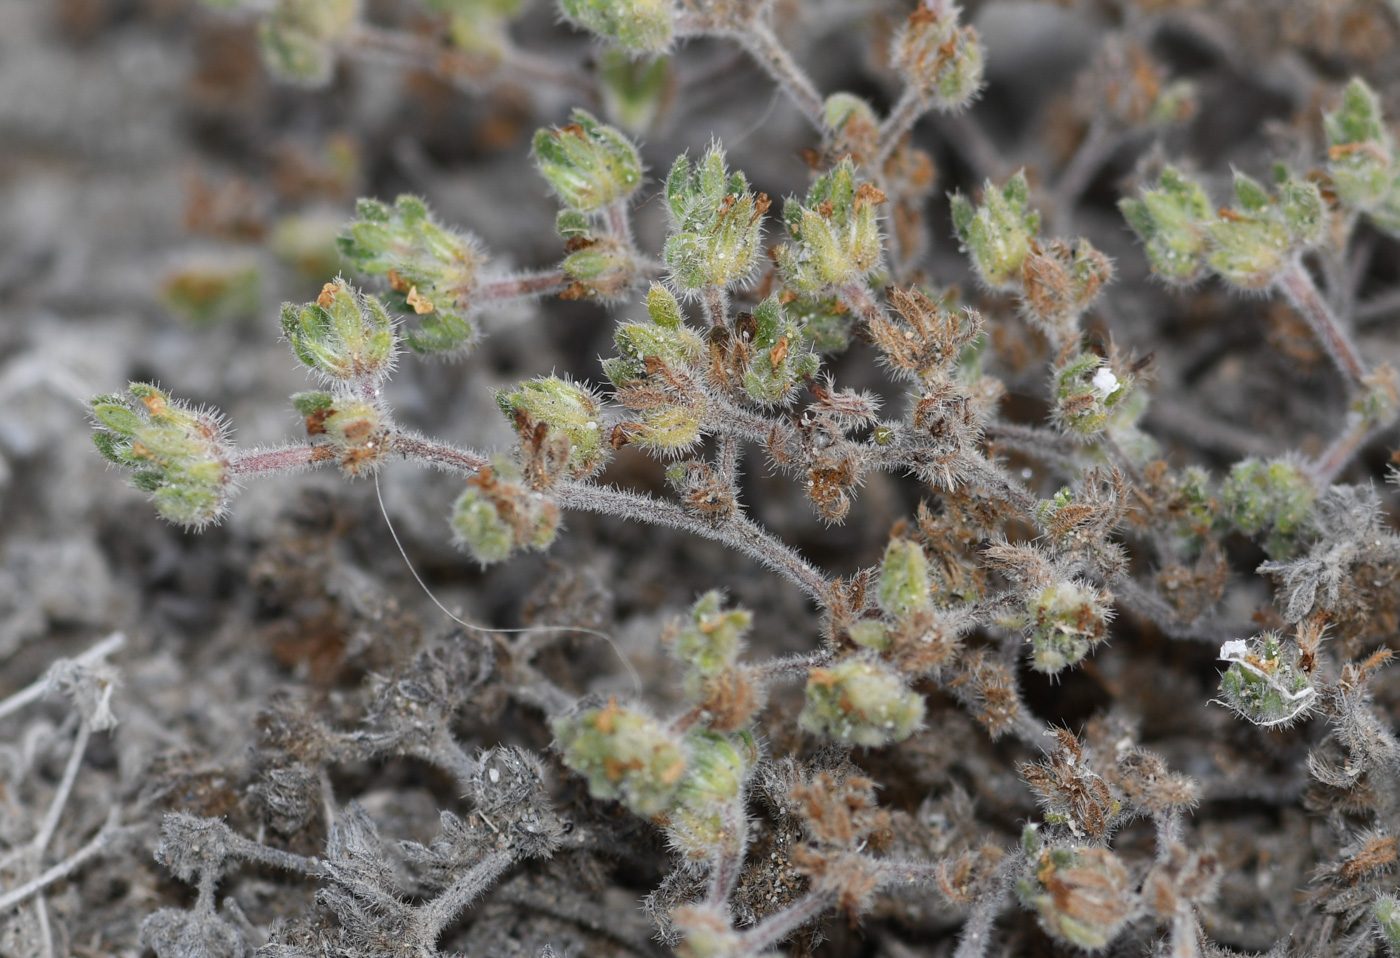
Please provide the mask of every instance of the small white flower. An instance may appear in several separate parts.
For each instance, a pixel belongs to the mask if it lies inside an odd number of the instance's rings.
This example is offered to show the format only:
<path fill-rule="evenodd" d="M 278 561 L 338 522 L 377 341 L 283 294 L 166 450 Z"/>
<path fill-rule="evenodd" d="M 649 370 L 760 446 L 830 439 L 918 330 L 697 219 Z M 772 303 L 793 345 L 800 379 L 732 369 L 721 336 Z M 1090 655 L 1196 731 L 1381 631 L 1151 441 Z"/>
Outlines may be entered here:
<path fill-rule="evenodd" d="M 1090 383 L 1105 399 L 1119 388 L 1119 380 L 1107 366 L 1100 366 Z"/>
<path fill-rule="evenodd" d="M 1245 640 L 1237 639 L 1227 641 L 1221 645 L 1219 656 L 1220 660 L 1232 661 L 1241 659 L 1247 654 L 1248 646 Z"/>

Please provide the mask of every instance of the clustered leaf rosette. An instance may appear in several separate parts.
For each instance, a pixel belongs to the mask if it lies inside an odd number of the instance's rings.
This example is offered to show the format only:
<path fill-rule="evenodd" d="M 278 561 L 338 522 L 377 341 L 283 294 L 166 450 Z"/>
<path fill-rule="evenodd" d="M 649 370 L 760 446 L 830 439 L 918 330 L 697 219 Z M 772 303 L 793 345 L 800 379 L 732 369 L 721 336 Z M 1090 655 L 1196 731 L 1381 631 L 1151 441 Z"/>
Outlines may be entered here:
<path fill-rule="evenodd" d="M 1139 910 L 1140 904 L 1127 868 L 1112 850 L 1096 846 L 1052 846 L 1043 846 L 1028 864 L 1027 873 L 1016 883 L 1016 893 L 1023 906 L 1036 912 L 1040 927 L 1056 941 L 1089 951 L 1098 951 L 1108 946 Z"/>
<path fill-rule="evenodd" d="M 676 10 L 671 0 L 560 0 L 560 8 L 566 17 L 579 26 L 616 43 L 624 49 L 634 54 L 663 53 L 670 45 L 674 34 Z"/>
<path fill-rule="evenodd" d="M 1056 368 L 1052 382 L 1053 417 L 1058 426 L 1069 435 L 1085 440 L 1091 439 L 1109 427 L 1120 410 L 1128 412 L 1125 401 L 1131 395 L 1132 377 L 1124 370 L 1115 371 L 1112 364 L 1095 353 L 1086 351 L 1070 358 Z"/>
<path fill-rule="evenodd" d="M 885 194 L 871 183 L 857 179 L 855 164 L 845 157 L 831 171 L 815 179 L 803 201 L 790 196 L 784 206 L 784 221 L 794 243 L 778 247 L 775 256 L 788 286 L 801 293 L 818 293 L 865 280 L 880 264 L 882 249 L 878 220 L 878 207 L 886 202 Z"/>
<path fill-rule="evenodd" d="M 736 731 L 748 725 L 754 714 L 763 706 L 763 689 L 751 669 L 738 663 L 744 637 L 752 625 L 752 614 L 743 608 L 724 608 L 722 593 L 710 590 L 696 601 L 687 617 L 669 628 L 663 638 L 672 656 L 685 667 L 683 686 L 685 698 L 701 710 L 701 719 L 710 729 L 721 732 Z"/>
<path fill-rule="evenodd" d="M 1204 190 L 1178 170 L 1165 169 L 1156 188 L 1147 190 L 1139 200 L 1125 199 L 1119 205 L 1127 220 L 1143 240 L 1154 272 L 1171 284 L 1188 284 L 1200 278 L 1207 268 L 1234 285 L 1246 289 L 1260 289 L 1273 283 L 1281 271 L 1288 267 L 1297 254 L 1324 241 L 1329 213 L 1317 185 L 1289 175 L 1281 168 L 1275 169 L 1276 195 L 1272 195 L 1262 184 L 1237 170 L 1233 184 L 1235 205 L 1213 213 Z"/>
<path fill-rule="evenodd" d="M 1260 539 L 1271 559 L 1289 558 L 1300 550 L 1315 532 L 1313 518 L 1317 489 L 1314 479 L 1302 463 L 1288 458 L 1269 460 L 1248 458 L 1235 464 L 1221 487 L 1222 516 L 1234 529 L 1247 536 Z"/>
<path fill-rule="evenodd" d="M 288 82 L 310 87 L 323 86 L 330 81 L 334 65 L 336 44 L 359 19 L 361 0 L 276 0 L 259 23 L 258 38 L 263 60 L 270 72 Z"/>
<path fill-rule="evenodd" d="M 499 457 L 466 481 L 467 487 L 454 504 L 450 519 L 455 542 L 483 565 L 503 561 L 522 549 L 545 549 L 555 540 L 561 515 L 558 505 L 544 493 L 531 488 L 523 481 L 519 467 L 509 460 Z"/>
<path fill-rule="evenodd" d="M 866 100 L 849 92 L 839 91 L 828 96 L 823 103 L 822 119 L 826 132 L 827 151 L 829 155 L 851 158 L 857 165 L 867 162 L 874 157 L 879 148 L 880 120 L 871 104 Z"/>
<path fill-rule="evenodd" d="M 741 313 L 735 325 L 737 335 L 744 339 L 746 361 L 743 374 L 743 390 L 750 400 L 761 405 L 771 406 L 787 402 L 800 383 L 817 374 L 820 364 L 818 356 L 807 346 L 804 331 L 783 305 L 779 296 L 775 293 L 758 304 L 751 313 Z"/>
<path fill-rule="evenodd" d="M 377 384 L 391 371 L 398 344 L 393 321 L 377 298 L 359 293 L 341 278 L 325 285 L 315 301 L 298 306 L 284 303 L 281 310 L 281 328 L 298 360 L 328 382 Z"/>
<path fill-rule="evenodd" d="M 574 109 L 566 126 L 539 130 L 533 138 L 532 151 L 538 169 L 563 204 L 570 209 L 583 213 L 595 213 L 630 197 L 642 183 L 642 163 L 636 148 L 627 136 L 616 128 L 603 124 L 583 109 Z"/>
<path fill-rule="evenodd" d="M 1268 286 L 1298 252 L 1323 242 L 1327 226 L 1327 210 L 1317 185 L 1278 172 L 1275 197 L 1257 181 L 1237 171 L 1234 177 L 1235 208 L 1221 210 L 1208 227 L 1211 244 L 1206 257 L 1208 265 L 1225 280 L 1246 289 L 1258 289 Z"/>
<path fill-rule="evenodd" d="M 404 339 L 413 350 L 426 353 L 451 353 L 469 349 L 477 336 L 472 299 L 485 258 L 474 238 L 440 225 L 420 198 L 402 194 L 392 208 L 375 200 L 361 199 L 357 205 L 357 217 L 338 239 L 340 251 L 361 273 L 384 276 L 391 290 L 390 298 L 396 308 L 417 317 L 417 327 L 405 330 Z"/>
<path fill-rule="evenodd" d="M 1317 693 L 1308 672 L 1301 667 L 1299 651 L 1295 643 L 1285 641 L 1275 632 L 1265 632 L 1249 640 L 1229 640 L 1221 646 L 1219 659 L 1230 664 L 1220 680 L 1221 702 L 1243 718 L 1261 727 L 1287 726 L 1305 715 L 1316 705 Z"/>
<path fill-rule="evenodd" d="M 690 369 L 699 360 L 704 346 L 699 336 L 686 326 L 679 303 L 662 285 L 653 283 L 646 301 L 650 322 L 622 323 L 614 335 L 618 356 L 603 361 L 604 372 L 617 389 L 616 400 L 639 413 L 639 420 L 621 425 L 627 441 L 648 450 L 678 455 L 700 441 L 703 425 L 702 411 L 698 405 L 702 401 Z"/>
<path fill-rule="evenodd" d="M 588 779 L 590 794 L 596 798 L 619 800 L 638 815 L 649 817 L 663 813 L 673 805 L 690 765 L 684 738 L 640 710 L 619 706 L 614 698 L 602 707 L 588 709 L 556 719 L 552 726 L 565 764 Z"/>
<path fill-rule="evenodd" d="M 212 411 L 196 409 L 175 400 L 152 384 L 130 383 L 126 395 L 102 395 L 91 400 L 91 411 L 98 424 L 93 439 L 104 458 L 129 470 L 132 485 L 149 495 L 162 518 L 196 530 L 221 518 L 233 490 L 232 449 L 226 438 L 224 420 Z"/>
<path fill-rule="evenodd" d="M 959 26 L 960 9 L 953 3 L 921 4 L 911 14 L 891 45 L 891 63 L 908 85 L 919 93 L 920 97 L 944 111 L 958 110 L 968 106 L 981 90 L 983 79 L 984 57 L 976 32 L 971 26 Z"/>
<path fill-rule="evenodd" d="M 828 667 L 811 669 L 808 679 L 805 704 L 798 721 L 808 731 L 844 744 L 877 747 L 904 740 L 922 727 L 925 711 L 924 698 L 907 686 L 905 678 L 892 666 L 868 654 L 857 654 Z"/>
<path fill-rule="evenodd" d="M 1367 216 L 1377 227 L 1400 238 L 1400 164 L 1397 160 L 1395 141 L 1384 123 L 1378 95 L 1360 78 L 1351 80 L 1344 92 L 1342 103 L 1336 111 L 1324 115 L 1324 126 L 1328 141 L 1328 170 L 1338 197 L 1344 203 Z"/>
<path fill-rule="evenodd" d="M 1029 321 L 1046 334 L 1058 349 L 1073 342 L 1079 336 L 1079 318 L 1113 277 L 1112 261 L 1083 238 L 1073 244 L 1057 239 L 1042 243 L 1032 240 L 1021 270 L 1021 304 Z"/>
<path fill-rule="evenodd" d="M 878 618 L 867 617 L 857 620 L 847 627 L 847 638 L 855 645 L 871 652 L 906 676 L 920 676 L 935 673 L 950 660 L 959 648 L 959 633 L 950 620 L 934 603 L 942 594 L 942 584 L 919 543 L 903 538 L 893 538 L 887 546 L 881 566 L 875 599 L 883 615 Z"/>
<path fill-rule="evenodd" d="M 667 835 L 677 849 L 693 860 L 713 860 L 716 851 L 726 847 L 732 851 L 741 844 L 745 815 L 743 806 L 747 782 L 758 756 L 758 748 L 750 732 L 725 734 L 698 728 L 685 737 L 689 765 L 675 795 L 675 802 L 665 813 Z"/>
<path fill-rule="evenodd" d="M 305 421 L 307 434 L 315 441 L 329 445 L 344 472 L 355 475 L 374 469 L 386 455 L 391 423 L 381 403 L 371 398 L 378 383 L 389 374 L 398 346 L 393 321 L 377 298 L 361 294 L 341 279 L 325 284 L 317 300 L 297 306 L 286 302 L 281 309 L 282 330 L 298 359 L 332 386 L 330 391 L 301 392 L 292 397 L 293 406 Z"/>
<path fill-rule="evenodd" d="M 306 391 L 294 394 L 291 398 L 293 407 L 304 420 L 308 437 L 329 447 L 343 472 L 351 476 L 366 474 L 377 468 L 387 454 L 391 428 L 387 415 L 379 404 L 347 392 Z"/>
<path fill-rule="evenodd" d="M 674 228 L 664 246 L 663 257 L 676 288 L 690 293 L 709 287 L 725 288 L 745 284 L 755 269 L 762 233 L 762 220 L 771 203 L 765 194 L 752 192 L 742 171 L 728 172 L 724 149 L 714 141 L 699 161 L 693 164 L 685 155 L 678 157 L 667 177 L 665 193 Z"/>
<path fill-rule="evenodd" d="M 1200 185 L 1173 167 L 1167 167 L 1162 172 L 1155 188 L 1145 190 L 1140 199 L 1124 198 L 1118 205 L 1125 218 L 1145 244 L 1145 250 L 1154 273 L 1171 285 L 1190 285 L 1204 276 L 1208 238 L 1207 225 L 1214 217 L 1208 196 Z"/>
<path fill-rule="evenodd" d="M 1040 226 L 1039 213 L 1029 207 L 1029 186 L 1023 170 L 1017 172 L 999 189 L 990 182 L 986 183 L 983 204 L 978 208 L 959 192 L 950 196 L 955 230 L 964 251 L 968 253 L 979 276 L 992 289 L 1013 289 L 1019 279 L 1024 262 Z"/>
<path fill-rule="evenodd" d="M 1027 598 L 1027 633 L 1031 648 L 1031 668 L 1046 675 L 1054 675 L 1081 662 L 1095 647 L 1107 638 L 1108 621 L 1112 616 L 1112 595 L 1090 584 L 1075 579 L 1059 579 L 1029 594 Z"/>
<path fill-rule="evenodd" d="M 566 469 L 572 478 L 583 478 L 595 473 L 606 464 L 611 451 L 603 435 L 602 401 L 593 391 L 583 384 L 553 376 L 519 383 L 514 389 L 496 391 L 496 401 L 503 414 L 522 433 L 542 425 L 551 433 L 566 438 L 568 445 Z"/>

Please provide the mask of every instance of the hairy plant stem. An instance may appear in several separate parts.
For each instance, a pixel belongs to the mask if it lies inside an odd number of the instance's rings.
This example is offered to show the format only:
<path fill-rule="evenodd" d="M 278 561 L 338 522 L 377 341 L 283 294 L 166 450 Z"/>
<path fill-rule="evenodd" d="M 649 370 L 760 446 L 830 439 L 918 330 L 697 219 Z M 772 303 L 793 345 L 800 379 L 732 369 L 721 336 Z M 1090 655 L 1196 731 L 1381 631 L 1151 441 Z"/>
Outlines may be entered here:
<path fill-rule="evenodd" d="M 825 576 L 790 547 L 778 540 L 741 513 L 716 521 L 699 518 L 684 511 L 680 506 L 642 494 L 568 479 L 552 489 L 550 495 L 562 508 L 598 513 L 683 530 L 721 543 L 746 555 L 797 585 L 824 609 L 828 606 L 830 584 Z"/>
<path fill-rule="evenodd" d="M 779 943 L 835 905 L 837 898 L 836 891 L 823 889 L 812 891 L 783 910 L 769 916 L 743 934 L 735 951 L 736 955 L 749 956 L 756 955 L 768 948 Z"/>
<path fill-rule="evenodd" d="M 768 24 L 755 20 L 738 30 L 726 31 L 722 34 L 735 40 L 776 82 L 819 133 L 825 133 L 824 100 L 810 79 L 774 35 Z"/>
<path fill-rule="evenodd" d="M 1308 467 L 1318 488 L 1324 489 L 1332 483 L 1359 450 L 1365 446 L 1369 439 L 1390 424 L 1376 426 L 1359 415 L 1354 414 L 1347 427 Z"/>
<path fill-rule="evenodd" d="M 1024 863 L 1025 857 L 1023 852 L 1018 849 L 1003 858 L 998 867 L 993 890 L 975 903 L 964 925 L 954 958 L 983 958 L 991 942 L 991 933 L 996 919 L 1007 899 L 1016 876 Z"/>
<path fill-rule="evenodd" d="M 723 836 L 710 861 L 710 872 L 706 897 L 707 904 L 719 909 L 724 908 L 737 885 L 743 871 L 744 855 L 747 844 L 747 823 L 744 809 L 741 802 L 728 802 L 719 814 Z"/>
<path fill-rule="evenodd" d="M 891 111 L 880 126 L 875 152 L 870 161 L 870 168 L 878 174 L 894 151 L 903 137 L 910 132 L 917 121 L 929 108 L 921 91 L 913 85 L 906 85 Z"/>
<path fill-rule="evenodd" d="M 613 516 L 686 531 L 723 544 L 750 557 L 797 585 L 824 609 L 828 606 L 830 583 L 823 573 L 746 516 L 735 515 L 719 520 L 704 519 L 685 512 L 679 505 L 642 494 L 575 480 L 564 480 L 550 490 L 551 497 L 563 508 Z M 479 454 L 404 432 L 394 432 L 387 441 L 389 452 L 454 473 L 474 475 L 490 464 L 487 458 Z M 330 455 L 309 458 L 314 451 L 325 447 L 309 445 L 278 450 L 284 454 L 295 448 L 303 451 L 302 459 L 307 463 L 330 460 Z M 285 468 L 280 460 L 262 471 Z"/>
<path fill-rule="evenodd" d="M 1356 391 L 1364 389 L 1365 365 L 1349 335 L 1342 327 L 1304 267 L 1300 258 L 1295 256 L 1274 280 L 1274 286 L 1285 298 L 1300 317 L 1304 319 L 1337 367 L 1346 378 L 1349 389 Z"/>
<path fill-rule="evenodd" d="M 1074 209 L 1095 174 L 1118 146 L 1120 139 L 1112 134 L 1110 122 L 1101 114 L 1092 121 L 1086 134 L 1060 175 L 1053 190 L 1051 206 L 1055 235 L 1070 236 L 1074 234 Z"/>
<path fill-rule="evenodd" d="M 493 280 L 485 281 L 465 292 L 465 300 L 473 305 L 483 307 L 498 306 L 517 300 L 538 298 L 562 293 L 573 285 L 573 279 L 567 273 L 557 269 L 517 273 Z"/>
<path fill-rule="evenodd" d="M 713 327 L 727 325 L 727 314 L 728 298 L 723 288 L 712 283 L 701 287 L 701 296 L 708 322 Z"/>
<path fill-rule="evenodd" d="M 327 446 L 305 444 L 289 445 L 266 450 L 256 450 L 237 457 L 229 465 L 230 472 L 235 476 L 253 476 L 273 472 L 285 472 L 312 467 L 334 459 L 334 452 Z"/>
<path fill-rule="evenodd" d="M 839 300 L 846 306 L 858 314 L 864 322 L 868 324 L 878 319 L 884 318 L 884 311 L 871 294 L 867 286 L 862 283 L 857 282 L 846 284 L 837 288 L 836 292 Z"/>
<path fill-rule="evenodd" d="M 41 860 L 56 829 L 64 807 L 70 794 L 90 740 L 92 729 L 88 721 L 85 719 L 80 722 L 68 761 L 65 766 L 59 785 L 31 846 L 32 854 L 36 862 Z"/>
<path fill-rule="evenodd" d="M 490 460 L 482 455 L 404 432 L 396 432 L 390 440 L 390 450 L 411 459 L 451 472 L 472 475 L 490 465 Z"/>
<path fill-rule="evenodd" d="M 421 936 L 421 940 L 435 942 L 443 930 L 469 905 L 483 894 L 487 887 L 495 881 L 516 862 L 514 852 L 499 849 L 488 854 L 464 872 L 445 890 L 436 898 L 419 909 L 416 920 Z"/>

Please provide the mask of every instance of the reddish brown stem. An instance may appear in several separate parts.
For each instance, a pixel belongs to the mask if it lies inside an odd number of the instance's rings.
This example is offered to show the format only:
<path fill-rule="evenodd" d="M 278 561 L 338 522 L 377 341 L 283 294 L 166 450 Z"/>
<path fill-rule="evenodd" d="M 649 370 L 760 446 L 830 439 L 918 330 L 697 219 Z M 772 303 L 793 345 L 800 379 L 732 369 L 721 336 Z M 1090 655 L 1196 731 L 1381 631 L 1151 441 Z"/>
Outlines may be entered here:
<path fill-rule="evenodd" d="M 1300 317 L 1304 319 L 1336 365 L 1347 379 L 1349 388 L 1359 390 L 1364 388 L 1365 365 L 1349 335 L 1341 326 L 1298 258 L 1294 258 L 1288 266 L 1277 275 L 1274 284 Z"/>
<path fill-rule="evenodd" d="M 490 464 L 488 458 L 472 452 L 410 434 L 401 432 L 395 434 L 389 441 L 390 450 L 411 459 L 426 463 L 451 472 L 474 474 Z"/>
<path fill-rule="evenodd" d="M 234 459 L 228 467 L 234 476 L 255 476 L 263 473 L 288 471 L 311 467 L 335 458 L 334 453 L 329 447 L 301 444 L 251 452 Z"/>

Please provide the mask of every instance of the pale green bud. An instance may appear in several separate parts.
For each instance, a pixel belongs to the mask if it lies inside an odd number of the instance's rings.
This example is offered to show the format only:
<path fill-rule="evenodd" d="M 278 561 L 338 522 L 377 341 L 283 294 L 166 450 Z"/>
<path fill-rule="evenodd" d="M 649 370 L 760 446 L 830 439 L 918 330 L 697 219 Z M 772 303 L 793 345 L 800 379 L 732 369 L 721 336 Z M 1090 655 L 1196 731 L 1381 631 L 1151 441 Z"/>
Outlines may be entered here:
<path fill-rule="evenodd" d="M 1264 538 L 1265 549 L 1273 559 L 1285 558 L 1295 553 L 1313 531 L 1312 518 L 1317 489 L 1312 477 L 1301 464 L 1285 459 L 1266 461 L 1250 458 L 1235 464 L 1221 488 L 1222 511 L 1225 518 L 1235 529 L 1247 536 Z"/>
<path fill-rule="evenodd" d="M 286 81 L 306 86 L 322 86 L 330 81 L 334 65 L 334 45 L 353 25 L 359 16 L 360 6 L 358 0 L 278 0 L 259 24 L 259 43 L 263 59 L 270 72 Z"/>
<path fill-rule="evenodd" d="M 1298 648 L 1293 642 L 1285 643 L 1277 633 L 1266 632 L 1249 640 L 1230 640 L 1221 645 L 1220 659 L 1231 664 L 1221 676 L 1220 688 L 1222 703 L 1250 722 L 1262 727 L 1285 726 L 1306 714 L 1316 703 L 1317 695 L 1309 674 L 1300 667 Z"/>
<path fill-rule="evenodd" d="M 684 328 L 684 318 L 680 305 L 673 295 L 661 284 L 653 283 L 650 288 L 646 300 L 646 307 L 652 322 L 666 330 L 675 331 Z"/>
<path fill-rule="evenodd" d="M 798 722 L 808 731 L 847 744 L 876 747 L 903 740 L 922 726 L 925 710 L 923 697 L 907 688 L 902 677 L 883 661 L 851 658 L 827 668 L 817 668 L 810 671 L 806 691 L 806 702 Z"/>
<path fill-rule="evenodd" d="M 323 392 L 305 392 L 292 395 L 293 406 L 304 418 L 308 435 L 320 439 L 332 449 L 343 471 L 350 475 L 356 475 L 376 469 L 386 454 L 390 431 L 380 407 L 354 395 L 334 395 Z"/>
<path fill-rule="evenodd" d="M 826 127 L 836 133 L 840 133 L 849 125 L 858 125 L 865 128 L 878 130 L 879 118 L 868 101 L 851 93 L 839 92 L 828 96 L 823 105 L 823 122 Z"/>
<path fill-rule="evenodd" d="M 648 307 L 661 321 L 646 323 L 623 323 L 614 335 L 619 356 L 603 362 L 604 370 L 615 386 L 622 387 L 646 377 L 648 360 L 658 360 L 672 366 L 683 366 L 699 360 L 703 345 L 699 337 L 679 320 L 680 310 L 674 299 L 660 287 L 654 285 L 648 297 Z"/>
<path fill-rule="evenodd" d="M 659 453 L 678 454 L 694 446 L 702 437 L 703 421 L 699 411 L 680 405 L 674 405 L 644 412 L 639 430 L 630 436 L 630 440 L 642 449 Z"/>
<path fill-rule="evenodd" d="M 913 611 L 929 607 L 929 565 L 922 546 L 916 542 L 905 539 L 893 539 L 887 546 L 880 571 L 877 596 L 880 607 L 893 616 L 901 617 Z"/>
<path fill-rule="evenodd" d="M 639 815 L 650 817 L 666 811 L 674 802 L 689 765 L 683 740 L 650 717 L 635 710 L 618 706 L 614 699 L 608 705 L 555 720 L 553 727 L 565 764 L 588 779 L 590 794 L 595 798 L 620 800 Z"/>
<path fill-rule="evenodd" d="M 584 213 L 596 212 L 631 196 L 642 183 L 641 159 L 633 143 L 616 128 L 603 124 L 584 110 L 576 109 L 571 114 L 572 122 L 562 128 L 541 129 L 534 135 L 532 151 L 537 167 L 552 189 L 566 206 Z"/>
<path fill-rule="evenodd" d="M 1039 591 L 1028 601 L 1029 638 L 1032 648 L 1031 666 L 1034 670 L 1052 675 L 1079 662 L 1107 636 L 1107 622 L 1112 614 L 1112 596 L 1093 586 L 1072 580 L 1060 580 Z"/>
<path fill-rule="evenodd" d="M 1364 213 L 1381 229 L 1395 236 L 1400 236 L 1400 167 L 1397 163 L 1394 140 L 1385 124 L 1377 94 L 1359 77 L 1348 83 L 1340 109 L 1323 117 L 1328 140 L 1328 168 L 1339 199 L 1348 205 Z"/>
<path fill-rule="evenodd" d="M 942 13 L 936 12 L 927 5 L 921 3 L 910 16 L 891 44 L 891 62 L 907 84 L 940 110 L 951 111 L 966 107 L 981 90 L 983 78 L 983 53 L 974 28 L 958 26 L 960 10 L 953 4 L 942 5 Z"/>
<path fill-rule="evenodd" d="M 610 237 L 600 237 L 568 255 L 562 263 L 563 270 L 574 280 L 573 286 L 561 296 L 568 299 L 589 298 L 607 301 L 619 301 L 632 287 L 637 275 L 637 265 L 633 251 L 626 242 Z"/>
<path fill-rule="evenodd" d="M 676 285 L 687 290 L 698 290 L 707 286 L 728 287 L 746 282 L 754 270 L 762 234 L 762 219 L 770 204 L 767 195 L 750 191 L 743 173 L 727 171 L 723 148 L 715 141 L 693 167 L 687 156 L 678 157 L 666 181 L 666 197 L 674 225 L 662 254 Z"/>
<path fill-rule="evenodd" d="M 678 626 L 670 641 L 670 651 L 677 660 L 703 673 L 715 673 L 735 664 L 741 651 L 743 637 L 752 625 L 752 613 L 741 608 L 723 609 L 723 595 L 715 590 L 701 596 L 692 607 L 689 618 Z"/>
<path fill-rule="evenodd" d="M 884 193 L 872 184 L 857 180 L 854 164 L 847 158 L 812 184 L 804 201 L 800 202 L 791 196 L 785 203 L 784 216 L 788 231 L 795 244 L 780 247 L 777 252 L 778 262 L 790 286 L 802 292 L 816 292 L 863 280 L 879 266 L 882 250 L 877 208 L 886 201 Z"/>
<path fill-rule="evenodd" d="M 126 395 L 99 396 L 92 400 L 91 409 L 98 426 L 92 438 L 106 459 L 129 470 L 132 485 L 151 496 L 161 517 L 186 527 L 199 528 L 222 517 L 234 487 L 230 464 L 232 449 L 226 440 L 224 422 L 216 413 L 191 408 L 150 384 L 130 383 Z"/>
<path fill-rule="evenodd" d="M 474 239 L 438 224 L 421 199 L 403 194 L 392 208 L 376 201 L 363 199 L 357 204 L 357 217 L 339 238 L 340 251 L 360 272 L 385 276 L 392 291 L 389 297 L 395 308 L 416 315 L 418 328 L 405 330 L 405 342 L 416 351 L 442 353 L 469 348 L 476 336 L 471 300 L 484 259 Z"/>
<path fill-rule="evenodd" d="M 751 734 L 744 732 L 728 735 L 704 730 L 691 733 L 687 738 L 689 758 L 686 773 L 677 795 L 678 802 L 695 809 L 705 809 L 734 802 L 742 796 L 744 785 L 758 756 L 757 747 Z"/>
<path fill-rule="evenodd" d="M 560 0 L 560 7 L 565 16 L 579 26 L 617 43 L 626 50 L 642 53 L 661 53 L 671 44 L 674 28 L 675 9 L 669 0 Z"/>
<path fill-rule="evenodd" d="M 1208 198 L 1201 186 L 1172 167 L 1167 167 L 1162 173 L 1156 188 L 1145 191 L 1140 199 L 1125 199 L 1119 202 L 1120 211 L 1142 240 L 1154 273 L 1168 283 L 1180 285 L 1193 283 L 1202 276 L 1207 245 L 1207 225 L 1215 218 Z"/>
<path fill-rule="evenodd" d="M 574 478 L 581 478 L 595 472 L 605 464 L 610 454 L 601 425 L 602 407 L 600 399 L 584 385 L 556 377 L 546 377 L 521 383 L 514 390 L 497 390 L 496 401 L 503 414 L 514 424 L 521 413 L 528 418 L 529 423 L 541 423 L 567 436 L 570 446 L 568 465 Z"/>
<path fill-rule="evenodd" d="M 560 518 L 559 507 L 544 494 L 530 489 L 520 482 L 518 469 L 506 461 L 498 459 L 493 468 L 484 469 L 468 480 L 466 489 L 454 505 L 450 521 L 456 543 L 484 565 L 504 560 L 517 550 L 528 548 L 544 549 L 554 541 Z"/>
<path fill-rule="evenodd" d="M 360 294 L 341 279 L 325 284 L 316 301 L 298 306 L 288 303 L 282 305 L 281 316 L 282 329 L 298 359 L 329 381 L 350 381 L 377 382 L 390 372 L 396 349 L 396 338 L 392 321 L 377 298 Z"/>
<path fill-rule="evenodd" d="M 856 645 L 879 652 L 889 649 L 891 645 L 891 637 L 887 625 L 882 621 L 875 619 L 863 619 L 851 625 L 847 631 L 850 639 Z"/>
<path fill-rule="evenodd" d="M 969 253 L 976 271 L 990 287 L 998 289 L 1014 287 L 1030 247 L 1030 242 L 1039 230 L 1040 222 L 1039 214 L 1029 207 L 1029 186 L 1023 171 L 1019 171 L 999 190 L 989 180 L 986 185 L 983 205 L 975 208 L 960 192 L 952 195 L 952 212 L 955 229 L 965 252 Z"/>

